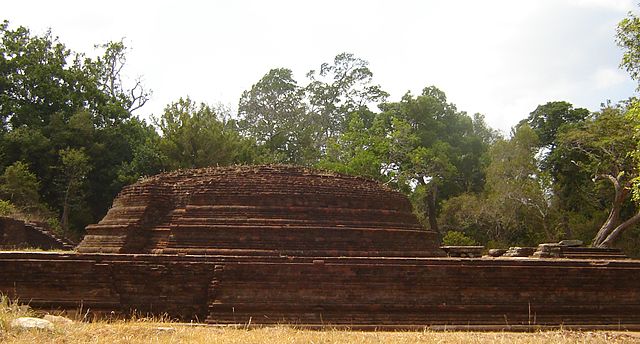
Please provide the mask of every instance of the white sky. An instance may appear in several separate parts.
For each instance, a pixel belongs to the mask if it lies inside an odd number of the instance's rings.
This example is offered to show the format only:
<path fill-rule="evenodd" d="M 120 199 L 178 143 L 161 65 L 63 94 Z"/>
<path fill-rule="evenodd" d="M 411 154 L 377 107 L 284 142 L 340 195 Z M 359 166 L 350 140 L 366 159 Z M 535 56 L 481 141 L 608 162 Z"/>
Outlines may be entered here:
<path fill-rule="evenodd" d="M 143 116 L 160 113 L 166 104 L 188 95 L 194 100 L 214 104 L 220 102 L 235 109 L 240 95 L 272 68 L 283 67 L 292 69 L 299 83 L 304 85 L 306 72 L 332 60 L 339 52 L 350 52 L 370 62 L 375 81 L 391 94 L 390 101 L 396 101 L 407 91 L 417 94 L 426 86 L 434 85 L 446 92 L 449 101 L 470 114 L 478 112 L 485 114 L 490 125 L 505 132 L 541 104 L 557 100 L 566 100 L 579 107 L 595 110 L 606 100 L 619 101 L 634 95 L 635 84 L 618 66 L 622 53 L 614 41 L 616 24 L 630 11 L 637 9 L 632 0 L 589 0 L 473 1 L 453 0 L 337 1 L 188 1 L 43 1 L 22 0 L 2 2 L 0 19 L 8 19 L 12 28 L 23 24 L 39 35 L 49 28 L 72 50 L 94 55 L 93 45 L 123 38 L 130 48 L 125 74 L 131 77 L 142 76 L 147 87 L 153 90 L 152 100 L 136 113 Z"/>

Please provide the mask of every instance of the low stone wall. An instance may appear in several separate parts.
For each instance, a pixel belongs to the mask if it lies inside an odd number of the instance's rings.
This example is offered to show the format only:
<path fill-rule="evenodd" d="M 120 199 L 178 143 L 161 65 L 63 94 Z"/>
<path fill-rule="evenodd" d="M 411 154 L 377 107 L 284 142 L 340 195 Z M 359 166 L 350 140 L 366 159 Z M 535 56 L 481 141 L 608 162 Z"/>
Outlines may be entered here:
<path fill-rule="evenodd" d="M 640 325 L 640 261 L 625 260 L 607 261 L 556 259 L 530 259 L 380 258 L 310 258 L 296 257 L 139 255 L 18 253 L 0 253 L 0 292 L 37 308 L 54 309 L 82 309 L 98 312 L 132 312 L 165 314 L 184 320 L 204 321 L 215 324 L 264 324 L 285 323 L 320 325 L 383 325 L 390 326 L 454 324 L 521 325 L 575 324 L 598 325 Z"/>
<path fill-rule="evenodd" d="M 0 249 L 29 248 L 37 248 L 45 250 L 50 250 L 54 249 L 63 250 L 69 250 L 73 249 L 73 243 L 56 237 L 52 232 L 44 228 L 44 224 L 28 223 L 24 221 L 7 217 L 0 217 Z"/>
<path fill-rule="evenodd" d="M 23 245 L 26 245 L 27 240 L 26 233 L 24 229 L 24 221 L 14 219 L 7 217 L 0 217 L 0 248 L 4 247 L 5 248 L 15 247 Z"/>
<path fill-rule="evenodd" d="M 597 264 L 589 261 L 482 259 L 455 260 L 443 259 L 397 260 L 319 260 L 309 263 L 227 263 L 214 274 L 214 282 L 210 291 L 209 323 L 283 323 L 368 325 L 373 324 L 401 326 L 419 324 L 508 324 L 512 325 L 587 324 L 640 324 L 640 263 L 634 262 Z"/>

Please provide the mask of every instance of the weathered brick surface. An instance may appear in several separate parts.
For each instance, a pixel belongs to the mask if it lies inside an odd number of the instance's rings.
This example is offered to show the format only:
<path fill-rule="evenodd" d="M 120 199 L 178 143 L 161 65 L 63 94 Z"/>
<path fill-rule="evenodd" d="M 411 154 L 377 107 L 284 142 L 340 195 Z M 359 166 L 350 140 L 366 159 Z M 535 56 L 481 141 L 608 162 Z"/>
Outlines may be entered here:
<path fill-rule="evenodd" d="M 269 324 L 273 323 L 365 325 L 504 324 L 516 325 L 521 324 L 640 324 L 640 261 L 601 261 L 554 259 L 363 258 L 236 256 L 196 256 L 95 254 L 0 253 L 0 291 L 38 308 L 69 309 L 83 308 L 101 312 L 148 312 L 220 324 L 238 323 Z"/>
<path fill-rule="evenodd" d="M 636 287 L 640 281 L 640 262 L 617 262 L 595 263 L 590 261 L 560 260 L 419 259 L 415 260 L 325 260 L 320 263 L 250 263 L 242 262 L 225 265 L 214 274 L 217 283 L 211 288 L 208 323 L 285 323 L 366 325 L 453 324 L 636 324 L 640 323 L 640 290 Z"/>
<path fill-rule="evenodd" d="M 75 245 L 69 241 L 55 236 L 48 228 L 48 225 L 41 223 L 27 223 L 24 221 L 8 217 L 0 217 L 0 249 L 29 248 L 38 248 L 46 250 L 59 249 L 71 250 Z"/>
<path fill-rule="evenodd" d="M 20 246 L 26 244 L 27 238 L 26 233 L 24 229 L 24 221 L 19 220 L 7 217 L 0 217 L 0 247 L 7 247 L 5 248 Z"/>
<path fill-rule="evenodd" d="M 405 196 L 389 189 L 372 180 L 308 170 L 289 166 L 237 166 L 232 167 L 186 170 L 158 175 L 127 187 L 119 194 L 105 218 L 98 223 L 87 227 L 87 235 L 78 248 L 79 252 L 216 254 L 230 252 L 270 255 L 278 254 L 336 256 L 443 256 L 437 247 L 435 233 L 423 229 L 417 221 Z"/>

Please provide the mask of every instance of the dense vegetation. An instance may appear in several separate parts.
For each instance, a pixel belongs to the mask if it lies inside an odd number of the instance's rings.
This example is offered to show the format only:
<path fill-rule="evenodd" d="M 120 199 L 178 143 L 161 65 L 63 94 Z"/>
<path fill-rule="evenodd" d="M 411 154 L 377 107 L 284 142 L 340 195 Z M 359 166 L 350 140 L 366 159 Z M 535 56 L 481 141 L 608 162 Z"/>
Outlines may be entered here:
<path fill-rule="evenodd" d="M 0 25 L 0 211 L 47 220 L 64 235 L 77 238 L 82 235 L 84 226 L 102 218 L 118 190 L 142 177 L 173 169 L 231 164 L 286 163 L 322 168 L 376 179 L 408 195 L 425 227 L 438 231 L 448 243 L 484 244 L 493 247 L 525 245 L 576 237 L 597 246 L 619 246 L 636 255 L 640 250 L 640 236 L 637 186 L 640 151 L 636 134 L 640 118 L 640 107 L 633 98 L 616 104 L 607 101 L 598 112 L 591 112 L 561 100 L 539 105 L 505 137 L 487 125 L 482 114 L 470 115 L 458 109 L 437 86 L 427 86 L 418 94 L 406 93 L 400 100 L 392 101 L 380 85 L 376 84 L 366 61 L 345 52 L 307 73 L 303 82 L 296 81 L 290 68 L 273 68 L 241 95 L 237 110 L 181 98 L 171 103 L 149 122 L 135 115 L 136 110 L 143 107 L 151 94 L 141 82 L 123 84 L 127 47 L 120 41 L 99 45 L 100 57 L 90 57 L 70 50 L 50 32 L 37 36 L 24 27 L 13 28 L 6 21 Z M 631 14 L 618 25 L 618 44 L 626 51 L 622 65 L 636 81 L 640 78 L 640 20 Z"/>

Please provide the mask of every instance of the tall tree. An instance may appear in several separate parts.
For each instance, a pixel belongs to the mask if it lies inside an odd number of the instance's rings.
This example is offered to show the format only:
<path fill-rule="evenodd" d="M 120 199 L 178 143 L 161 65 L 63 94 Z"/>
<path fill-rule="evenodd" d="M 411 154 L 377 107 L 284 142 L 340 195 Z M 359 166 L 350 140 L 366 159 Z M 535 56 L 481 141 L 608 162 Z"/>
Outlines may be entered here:
<path fill-rule="evenodd" d="M 583 108 L 574 108 L 572 104 L 562 101 L 555 101 L 538 106 L 525 120 L 521 121 L 520 126 L 527 125 L 531 127 L 539 138 L 538 150 L 537 155 L 541 171 L 552 179 L 546 192 L 553 194 L 555 198 L 553 202 L 561 213 L 560 222 L 564 232 L 571 235 L 573 231 L 569 223 L 569 218 L 579 213 L 585 214 L 590 211 L 593 213 L 593 209 L 586 209 L 584 205 L 590 203 L 591 190 L 584 189 L 586 185 L 590 185 L 591 176 L 570 161 L 578 159 L 577 152 L 558 149 L 558 135 L 574 126 L 578 126 L 586 120 L 591 112 Z"/>
<path fill-rule="evenodd" d="M 304 91 L 293 78 L 291 70 L 283 68 L 270 70 L 265 76 L 247 91 L 243 92 L 239 103 L 238 114 L 241 119 L 238 124 L 243 134 L 255 139 L 260 147 L 264 149 L 273 161 L 298 164 L 306 164 L 318 156 L 310 136 L 314 128 L 306 113 L 306 107 L 304 103 Z"/>
<path fill-rule="evenodd" d="M 307 94 L 310 115 L 318 128 L 316 135 L 316 141 L 321 148 L 325 147 L 328 139 L 338 136 L 346 128 L 349 114 L 354 111 L 366 109 L 370 105 L 384 101 L 388 95 L 380 86 L 373 83 L 373 74 L 368 67 L 368 62 L 349 53 L 341 53 L 336 56 L 332 64 L 322 63 L 319 70 L 311 70 L 306 74 L 310 81 L 305 90 Z"/>
<path fill-rule="evenodd" d="M 86 70 L 91 82 L 91 86 L 96 88 L 95 101 L 91 105 L 96 115 L 97 126 L 113 125 L 129 119 L 131 113 L 145 105 L 149 99 L 151 91 L 146 89 L 139 76 L 134 80 L 133 85 L 126 85 L 123 81 L 123 71 L 126 66 L 128 47 L 121 41 L 109 42 L 95 46 L 103 50 L 102 56 L 98 56 L 95 60 L 85 59 Z"/>
<path fill-rule="evenodd" d="M 385 169 L 387 174 L 395 175 L 397 182 L 411 188 L 415 188 L 416 206 L 420 213 L 425 213 L 431 230 L 438 231 L 437 217 L 439 204 L 442 199 L 454 196 L 463 192 L 482 188 L 483 178 L 476 175 L 473 171 L 480 170 L 482 152 L 486 151 L 485 143 L 474 131 L 474 122 L 466 113 L 458 111 L 453 103 L 448 103 L 444 92 L 432 86 L 425 88 L 417 98 L 408 93 L 397 103 L 386 103 L 381 105 L 383 111 L 381 115 L 388 128 L 385 134 L 390 140 L 388 158 Z"/>
<path fill-rule="evenodd" d="M 83 87 L 87 86 L 79 55 L 71 52 L 48 31 L 42 36 L 31 35 L 30 31 L 24 27 L 19 27 L 14 30 L 9 29 L 9 23 L 5 20 L 0 26 L 0 97 L 0 116 L 5 130 L 28 126 L 32 128 L 39 128 L 49 123 L 50 117 L 55 113 L 73 113 L 85 105 L 87 91 Z"/>
<path fill-rule="evenodd" d="M 73 203 L 79 202 L 77 199 L 82 197 L 82 188 L 85 184 L 87 174 L 92 168 L 88 157 L 82 149 L 78 149 L 68 148 L 60 151 L 60 156 L 62 171 L 64 178 L 63 183 L 63 210 L 61 218 L 61 224 L 64 231 L 69 231 L 69 219 L 70 209 Z"/>
<path fill-rule="evenodd" d="M 563 150 L 577 152 L 582 159 L 572 161 L 572 163 L 590 173 L 594 181 L 602 181 L 612 184 L 614 193 L 612 199 L 608 217 L 599 230 L 592 243 L 593 246 L 606 247 L 613 245 L 623 232 L 640 222 L 640 209 L 626 218 L 622 217 L 626 206 L 631 206 L 630 197 L 634 179 L 638 177 L 638 167 L 631 154 L 638 146 L 638 139 L 633 135 L 629 135 L 638 124 L 636 116 L 624 114 L 624 109 L 613 107 L 607 107 L 580 126 L 573 128 L 562 133 L 558 138 Z"/>
<path fill-rule="evenodd" d="M 487 169 L 487 183 L 485 187 L 489 199 L 492 199 L 492 204 L 499 204 L 500 211 L 513 218 L 520 227 L 526 227 L 529 233 L 542 230 L 541 237 L 547 240 L 558 240 L 558 234 L 553 225 L 554 219 L 551 204 L 551 195 L 547 193 L 550 181 L 547 175 L 539 168 L 535 157 L 539 146 L 538 136 L 528 125 L 520 125 L 516 130 L 509 141 L 499 141 L 491 148 L 490 155 L 491 161 Z"/>
<path fill-rule="evenodd" d="M 539 147 L 552 151 L 557 144 L 556 139 L 558 134 L 562 128 L 575 123 L 579 123 L 587 118 L 590 113 L 587 109 L 580 108 L 574 109 L 572 104 L 562 101 L 550 102 L 543 105 L 538 106 L 521 124 L 527 123 L 536 133 L 539 139 Z"/>

